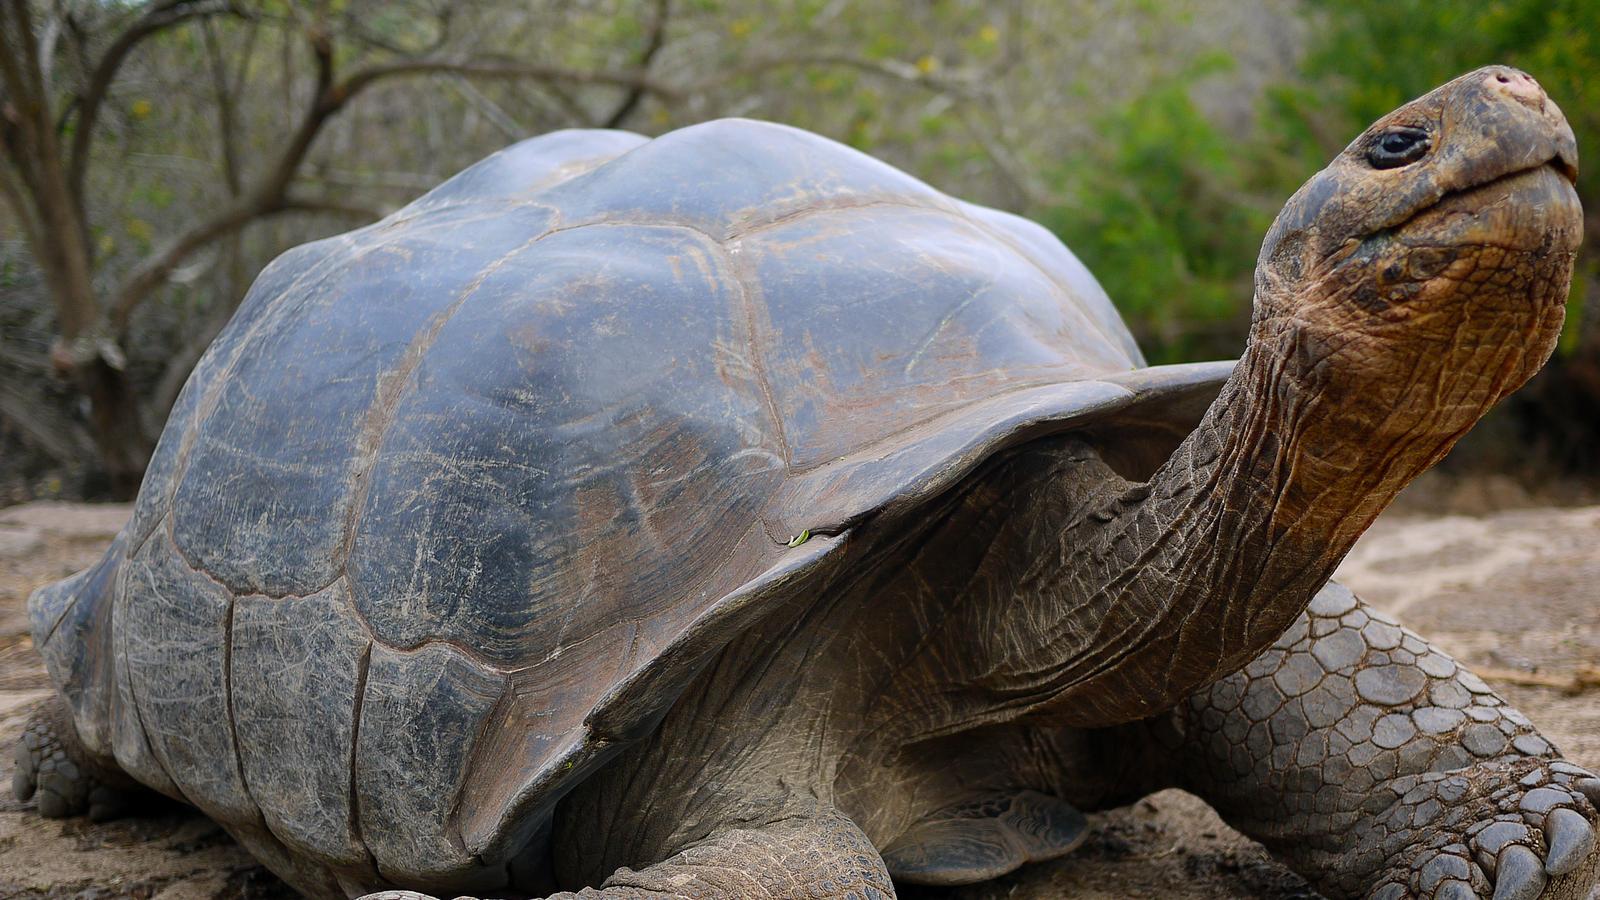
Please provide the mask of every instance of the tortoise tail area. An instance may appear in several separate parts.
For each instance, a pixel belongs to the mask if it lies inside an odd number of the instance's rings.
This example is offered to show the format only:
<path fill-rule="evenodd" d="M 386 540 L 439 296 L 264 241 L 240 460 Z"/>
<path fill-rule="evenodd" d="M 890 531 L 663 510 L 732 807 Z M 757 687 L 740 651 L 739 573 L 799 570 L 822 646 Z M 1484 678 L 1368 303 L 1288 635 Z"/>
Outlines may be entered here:
<path fill-rule="evenodd" d="M 113 720 L 110 714 L 116 691 L 113 677 L 111 618 L 115 591 L 125 558 L 126 531 L 118 536 L 97 564 L 63 580 L 38 588 L 29 596 L 28 609 L 33 644 L 43 658 L 53 684 L 67 704 L 80 739 L 91 755 L 114 766 L 111 737 L 105 725 Z"/>

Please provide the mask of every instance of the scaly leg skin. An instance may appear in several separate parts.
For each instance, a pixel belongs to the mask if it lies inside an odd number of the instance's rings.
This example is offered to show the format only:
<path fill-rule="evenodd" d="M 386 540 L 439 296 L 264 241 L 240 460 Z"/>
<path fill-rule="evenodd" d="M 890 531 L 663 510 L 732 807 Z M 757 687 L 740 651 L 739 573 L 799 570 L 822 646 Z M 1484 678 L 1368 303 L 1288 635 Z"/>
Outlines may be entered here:
<path fill-rule="evenodd" d="M 552 895 L 548 900 L 789 900 L 894 900 L 895 894 L 888 872 L 876 850 L 851 820 L 833 811 L 786 819 L 761 827 L 731 829 L 713 835 L 656 864 L 639 870 L 619 869 L 600 887 Z M 409 891 L 384 891 L 367 895 L 360 900 L 434 900 L 429 896 Z"/>
<path fill-rule="evenodd" d="M 86 813 L 92 821 L 103 821 L 125 815 L 148 793 L 125 775 L 92 758 L 80 743 L 65 704 L 59 697 L 53 697 L 35 708 L 15 748 L 15 767 L 12 784 L 14 796 L 22 802 L 37 796 L 38 813 L 47 818 L 63 818 Z"/>
<path fill-rule="evenodd" d="M 1600 872 L 1596 843 L 1600 777 L 1569 763 L 1519 714 L 1447 655 L 1362 602 L 1341 585 L 1329 583 L 1285 637 L 1242 671 L 1196 694 L 1176 711 L 1183 784 L 1212 804 L 1232 825 L 1261 842 L 1330 897 L 1532 900 L 1586 900 Z"/>

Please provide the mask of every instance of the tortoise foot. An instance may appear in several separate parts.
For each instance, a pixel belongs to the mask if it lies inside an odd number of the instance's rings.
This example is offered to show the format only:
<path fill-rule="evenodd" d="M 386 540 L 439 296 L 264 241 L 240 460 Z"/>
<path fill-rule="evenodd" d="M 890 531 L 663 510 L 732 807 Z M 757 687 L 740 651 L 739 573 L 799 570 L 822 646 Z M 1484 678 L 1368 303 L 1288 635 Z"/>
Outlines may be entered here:
<path fill-rule="evenodd" d="M 1545 759 L 1501 759 L 1454 771 L 1398 779 L 1394 786 L 1401 798 L 1372 821 L 1373 833 L 1391 865 L 1368 896 L 1373 900 L 1535 900 L 1587 900 L 1600 877 L 1600 850 L 1596 835 L 1600 825 L 1600 777 L 1567 762 Z"/>
<path fill-rule="evenodd" d="M 130 780 L 94 761 L 79 742 L 64 704 L 56 697 L 34 710 L 15 748 L 15 768 L 12 781 L 13 792 L 18 800 L 25 801 L 36 797 L 38 813 L 47 818 L 62 818 L 86 814 L 95 822 L 124 816 L 143 791 Z"/>

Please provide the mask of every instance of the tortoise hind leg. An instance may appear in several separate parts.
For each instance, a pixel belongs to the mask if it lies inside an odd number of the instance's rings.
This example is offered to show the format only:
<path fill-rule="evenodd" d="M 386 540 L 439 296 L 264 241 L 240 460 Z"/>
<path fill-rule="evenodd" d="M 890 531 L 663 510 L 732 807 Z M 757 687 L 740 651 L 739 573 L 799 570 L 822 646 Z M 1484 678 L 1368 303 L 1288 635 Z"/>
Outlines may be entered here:
<path fill-rule="evenodd" d="M 93 758 L 79 741 L 65 703 L 58 697 L 53 697 L 35 708 L 16 746 L 12 788 L 17 800 L 26 801 L 36 796 L 39 814 L 47 818 L 62 818 L 86 813 L 95 822 L 124 816 L 146 792 L 123 773 Z"/>
<path fill-rule="evenodd" d="M 827 811 L 812 815 L 782 819 L 767 825 L 725 829 L 687 847 L 667 859 L 637 871 L 619 868 L 601 887 L 553 895 L 547 900 L 743 900 L 754 897 L 817 900 L 895 900 L 895 891 L 880 856 L 854 822 L 837 812 Z M 360 900 L 433 900 L 427 896 L 409 891 L 385 891 L 368 895 Z"/>

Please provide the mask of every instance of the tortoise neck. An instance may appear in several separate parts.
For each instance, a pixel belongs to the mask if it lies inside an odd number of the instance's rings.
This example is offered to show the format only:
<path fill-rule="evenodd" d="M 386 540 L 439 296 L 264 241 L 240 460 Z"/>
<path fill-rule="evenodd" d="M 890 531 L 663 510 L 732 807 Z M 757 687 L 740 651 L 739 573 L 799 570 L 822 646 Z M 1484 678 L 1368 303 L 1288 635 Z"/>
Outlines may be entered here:
<path fill-rule="evenodd" d="M 1100 725 L 1135 719 L 1169 707 L 1195 689 L 1235 670 L 1267 648 L 1302 611 L 1358 538 L 1405 484 L 1443 455 L 1458 436 L 1430 428 L 1427 410 L 1374 410 L 1374 403 L 1347 386 L 1332 391 L 1314 366 L 1309 375 L 1297 371 L 1296 338 L 1270 323 L 1257 323 L 1245 355 L 1200 424 L 1150 480 L 1115 491 L 1068 524 L 1061 545 L 1084 548 L 1036 599 L 1051 614 L 1093 629 L 1093 637 L 1066 649 L 1067 671 L 1049 708 L 1074 724 Z"/>

